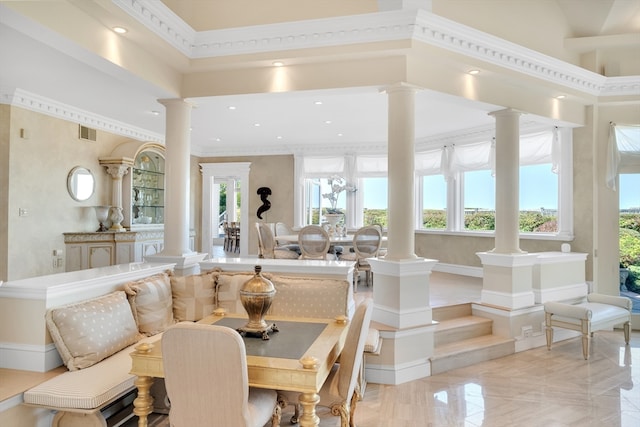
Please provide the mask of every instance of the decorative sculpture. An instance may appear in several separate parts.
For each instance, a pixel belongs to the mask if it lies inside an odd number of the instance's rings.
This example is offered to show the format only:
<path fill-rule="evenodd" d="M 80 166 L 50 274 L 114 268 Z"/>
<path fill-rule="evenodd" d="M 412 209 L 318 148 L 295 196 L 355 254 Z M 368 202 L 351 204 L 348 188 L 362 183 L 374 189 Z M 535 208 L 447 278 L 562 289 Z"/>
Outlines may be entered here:
<path fill-rule="evenodd" d="M 264 318 L 270 307 L 276 292 L 275 288 L 272 282 L 268 280 L 261 275 L 261 266 L 257 264 L 254 268 L 255 273 L 253 277 L 246 282 L 244 284 L 240 290 L 240 300 L 249 317 L 249 322 L 243 327 L 237 329 L 238 332 L 246 334 L 252 334 L 261 336 L 264 341 L 269 339 L 269 332 L 277 332 L 278 329 L 274 323 L 268 325 Z"/>
<path fill-rule="evenodd" d="M 257 213 L 257 217 L 262 220 L 262 214 L 271 208 L 271 204 L 267 197 L 273 193 L 269 187 L 261 187 L 257 190 L 257 194 L 260 195 L 260 198 L 263 204 L 258 208 Z"/>

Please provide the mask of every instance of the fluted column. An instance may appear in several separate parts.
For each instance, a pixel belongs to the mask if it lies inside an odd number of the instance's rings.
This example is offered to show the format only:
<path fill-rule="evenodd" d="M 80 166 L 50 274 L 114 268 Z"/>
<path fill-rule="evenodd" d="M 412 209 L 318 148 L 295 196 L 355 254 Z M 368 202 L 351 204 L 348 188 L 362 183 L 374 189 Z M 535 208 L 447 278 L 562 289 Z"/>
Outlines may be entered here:
<path fill-rule="evenodd" d="M 167 99 L 158 101 L 166 107 L 166 137 L 165 178 L 166 182 L 165 193 L 165 203 L 164 248 L 161 254 L 167 256 L 181 256 L 193 253 L 190 248 L 189 241 L 189 225 L 188 221 L 190 185 L 190 121 L 192 105 L 183 99 Z"/>
<path fill-rule="evenodd" d="M 496 118 L 496 144 L 495 148 L 496 166 L 496 189 L 495 247 L 493 252 L 502 254 L 521 253 L 519 246 L 519 118 L 521 113 L 512 109 L 504 109 L 490 114 Z"/>
<path fill-rule="evenodd" d="M 414 206 L 415 202 L 414 187 L 414 146 L 415 124 L 415 88 L 405 84 L 398 84 L 387 88 L 388 100 L 388 231 L 387 254 L 385 258 L 391 260 L 400 260 L 417 258 L 414 252 Z"/>
<path fill-rule="evenodd" d="M 112 178 L 112 205 L 110 209 L 109 218 L 112 222 L 110 229 L 113 231 L 125 231 L 125 228 L 120 224 L 124 218 L 122 210 L 122 194 L 123 176 L 127 174 L 129 170 L 129 165 L 123 164 L 111 164 L 107 165 L 103 165 L 106 167 L 106 171 Z"/>

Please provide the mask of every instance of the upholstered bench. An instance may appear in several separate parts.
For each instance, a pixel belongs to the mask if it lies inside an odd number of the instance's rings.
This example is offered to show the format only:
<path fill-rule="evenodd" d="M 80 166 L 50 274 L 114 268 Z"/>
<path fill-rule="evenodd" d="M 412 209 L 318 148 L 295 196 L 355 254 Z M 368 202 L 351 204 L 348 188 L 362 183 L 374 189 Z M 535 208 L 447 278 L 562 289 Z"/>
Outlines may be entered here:
<path fill-rule="evenodd" d="M 548 302 L 544 303 L 547 347 L 550 351 L 553 340 L 553 327 L 575 330 L 582 333 L 582 342 L 583 354 L 585 361 L 589 356 L 589 343 L 594 331 L 610 329 L 617 325 L 623 324 L 625 343 L 629 344 L 630 334 L 630 326 L 632 303 L 630 299 L 623 297 L 605 295 L 592 293 L 587 295 L 586 300 L 575 304 L 571 304 L 559 302 Z"/>

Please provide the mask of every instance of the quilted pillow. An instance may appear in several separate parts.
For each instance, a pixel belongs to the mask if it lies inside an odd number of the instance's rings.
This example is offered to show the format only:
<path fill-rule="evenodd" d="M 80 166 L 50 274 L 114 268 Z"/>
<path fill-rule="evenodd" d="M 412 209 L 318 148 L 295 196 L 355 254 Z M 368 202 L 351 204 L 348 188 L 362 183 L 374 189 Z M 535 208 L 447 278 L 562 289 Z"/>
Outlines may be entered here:
<path fill-rule="evenodd" d="M 138 281 L 126 283 L 124 289 L 127 294 L 133 315 L 140 332 L 148 336 L 154 335 L 163 331 L 174 323 L 171 286 L 169 276 L 167 272 L 159 273 Z"/>
<path fill-rule="evenodd" d="M 201 274 L 185 276 L 177 276 L 172 273 L 169 274 L 173 301 L 173 316 L 176 321 L 198 321 L 215 310 L 215 286 L 213 274 L 209 271 Z"/>
<path fill-rule="evenodd" d="M 64 363 L 70 371 L 74 371 L 91 366 L 139 340 L 140 336 L 126 294 L 122 291 L 117 291 L 98 298 L 50 309 L 45 314 L 46 324 L 53 340 Z"/>
<path fill-rule="evenodd" d="M 240 296 L 239 292 L 245 282 L 252 278 L 255 275 L 251 273 L 219 273 L 217 280 L 217 284 L 218 292 L 217 296 L 218 304 L 218 308 L 224 308 L 230 313 L 237 313 L 244 314 L 246 312 L 240 300 Z"/>
<path fill-rule="evenodd" d="M 348 315 L 348 297 L 351 284 L 347 281 L 334 279 L 293 277 L 274 275 L 271 279 L 277 292 L 270 309 L 269 314 L 299 317 L 326 318 L 332 318 L 339 315 Z"/>

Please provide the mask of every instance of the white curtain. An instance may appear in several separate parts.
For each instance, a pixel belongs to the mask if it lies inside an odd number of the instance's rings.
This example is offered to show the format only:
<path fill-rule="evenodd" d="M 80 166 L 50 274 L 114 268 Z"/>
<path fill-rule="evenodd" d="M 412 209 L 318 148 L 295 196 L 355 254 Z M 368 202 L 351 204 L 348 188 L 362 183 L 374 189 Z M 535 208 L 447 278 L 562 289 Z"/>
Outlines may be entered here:
<path fill-rule="evenodd" d="M 640 125 L 617 125 L 611 122 L 607 152 L 606 186 L 616 191 L 616 179 L 619 173 L 636 172 L 640 167 Z"/>

